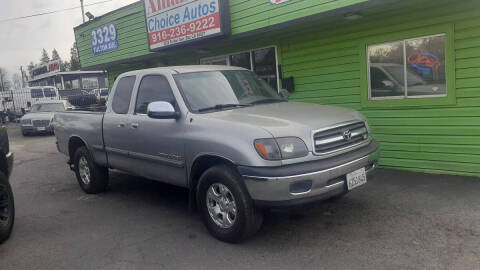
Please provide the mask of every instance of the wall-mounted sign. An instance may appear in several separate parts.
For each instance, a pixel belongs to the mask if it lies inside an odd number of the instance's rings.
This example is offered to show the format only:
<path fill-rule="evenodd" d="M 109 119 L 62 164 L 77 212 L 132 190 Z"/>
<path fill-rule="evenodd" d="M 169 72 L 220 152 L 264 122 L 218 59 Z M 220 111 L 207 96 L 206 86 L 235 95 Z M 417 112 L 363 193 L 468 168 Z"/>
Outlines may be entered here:
<path fill-rule="evenodd" d="M 195 41 L 220 35 L 228 34 L 230 31 L 230 26 L 228 6 L 228 0 L 145 0 L 144 3 L 149 45 L 151 50 L 158 50 L 177 45 Z"/>
<path fill-rule="evenodd" d="M 117 34 L 115 26 L 113 24 L 109 24 L 100 27 L 91 31 L 91 40 L 92 50 L 93 54 L 97 55 L 103 53 L 112 51 L 118 48 Z"/>
<path fill-rule="evenodd" d="M 51 61 L 45 64 L 40 65 L 32 69 L 32 79 L 35 79 L 42 75 L 49 75 L 53 73 L 61 71 L 60 70 L 60 60 L 53 60 L 55 61 Z"/>
<path fill-rule="evenodd" d="M 273 4 L 278 4 L 283 3 L 288 1 L 290 0 L 270 0 L 270 3 Z"/>

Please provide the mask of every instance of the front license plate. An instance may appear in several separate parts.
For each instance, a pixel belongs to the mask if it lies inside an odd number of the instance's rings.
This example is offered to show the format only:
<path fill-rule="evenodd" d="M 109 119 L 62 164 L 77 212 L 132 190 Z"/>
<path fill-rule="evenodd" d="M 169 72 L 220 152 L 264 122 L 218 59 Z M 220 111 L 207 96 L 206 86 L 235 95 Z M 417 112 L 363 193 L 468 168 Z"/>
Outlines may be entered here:
<path fill-rule="evenodd" d="M 37 131 L 44 131 L 47 129 L 44 127 L 37 127 Z"/>
<path fill-rule="evenodd" d="M 347 180 L 347 184 L 348 190 L 350 190 L 362 185 L 366 183 L 367 182 L 366 171 L 365 173 L 365 168 L 360 168 L 362 169 L 359 169 L 346 175 Z"/>

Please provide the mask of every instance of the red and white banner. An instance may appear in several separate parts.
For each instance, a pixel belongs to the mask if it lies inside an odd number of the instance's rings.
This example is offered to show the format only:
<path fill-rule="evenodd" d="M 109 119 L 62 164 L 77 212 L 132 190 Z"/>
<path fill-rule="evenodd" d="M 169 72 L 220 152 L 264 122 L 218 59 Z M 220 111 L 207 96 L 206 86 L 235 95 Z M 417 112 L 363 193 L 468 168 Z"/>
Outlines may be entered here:
<path fill-rule="evenodd" d="M 145 9 L 148 37 L 150 49 L 153 50 L 202 38 L 222 33 L 221 25 L 220 0 L 145 0 Z"/>

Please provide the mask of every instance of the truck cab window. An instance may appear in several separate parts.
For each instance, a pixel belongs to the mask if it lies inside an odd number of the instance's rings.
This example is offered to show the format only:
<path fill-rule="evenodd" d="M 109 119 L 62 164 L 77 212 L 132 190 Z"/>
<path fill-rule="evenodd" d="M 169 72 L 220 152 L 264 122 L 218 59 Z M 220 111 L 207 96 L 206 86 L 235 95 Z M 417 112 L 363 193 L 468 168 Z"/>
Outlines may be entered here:
<path fill-rule="evenodd" d="M 143 77 L 138 90 L 135 109 L 135 113 L 140 114 L 146 114 L 147 110 L 148 104 L 155 101 L 165 101 L 173 104 L 175 100 L 173 95 L 172 90 L 168 81 L 164 76 L 158 75 L 150 75 Z"/>
<path fill-rule="evenodd" d="M 113 99 L 112 105 L 112 109 L 115 113 L 120 114 L 126 114 L 128 111 L 131 97 L 136 77 L 134 76 L 129 76 L 121 78 L 116 87 L 115 93 Z"/>

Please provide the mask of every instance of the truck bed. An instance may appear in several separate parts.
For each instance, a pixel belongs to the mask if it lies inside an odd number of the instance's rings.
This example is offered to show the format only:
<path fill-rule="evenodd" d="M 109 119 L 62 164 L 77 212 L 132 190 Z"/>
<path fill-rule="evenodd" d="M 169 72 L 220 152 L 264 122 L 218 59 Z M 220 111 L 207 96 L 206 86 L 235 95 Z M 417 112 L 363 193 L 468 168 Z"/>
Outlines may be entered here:
<path fill-rule="evenodd" d="M 59 112 L 55 113 L 54 120 L 54 128 L 57 140 L 57 146 L 59 151 L 69 156 L 69 143 L 73 143 L 74 140 L 82 142 L 87 146 L 95 161 L 99 164 L 106 165 L 107 161 L 105 152 L 103 151 L 104 147 L 103 135 L 102 131 L 104 112 L 98 111 L 88 111 L 72 110 L 74 111 Z"/>

